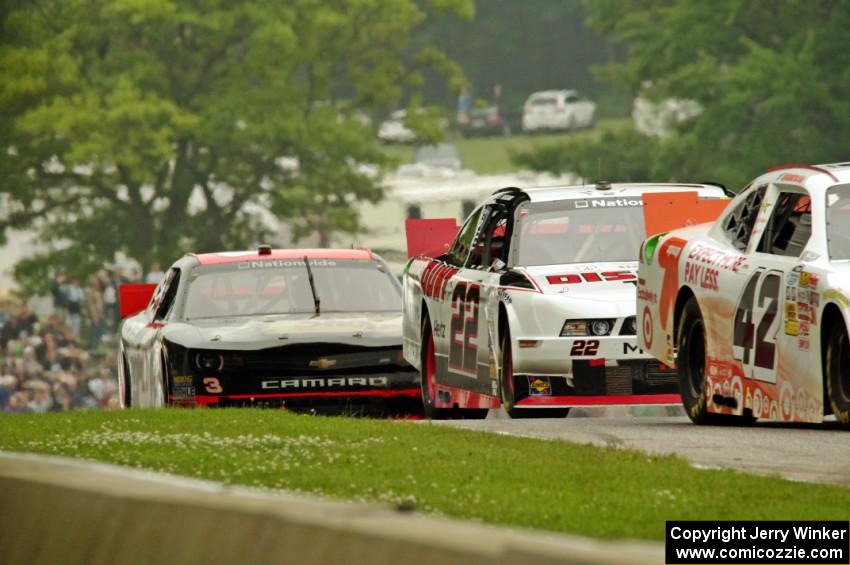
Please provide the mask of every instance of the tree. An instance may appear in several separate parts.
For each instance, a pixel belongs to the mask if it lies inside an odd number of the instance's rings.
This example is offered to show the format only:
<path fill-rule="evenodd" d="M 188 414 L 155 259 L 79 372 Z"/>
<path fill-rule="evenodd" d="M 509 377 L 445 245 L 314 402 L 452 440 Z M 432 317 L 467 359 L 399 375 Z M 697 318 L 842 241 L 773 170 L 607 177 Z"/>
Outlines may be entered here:
<path fill-rule="evenodd" d="M 195 0 L 187 3 L 170 0 L 8 0 L 4 3 L 0 49 L 0 144 L 5 154 L 0 163 L 0 228 L 35 227 L 51 250 L 18 266 L 19 279 L 31 286 L 48 263 L 59 263 L 83 273 L 113 259 L 117 250 L 146 264 L 155 259 L 167 264 L 185 250 L 210 250 L 249 245 L 268 235 L 262 215 L 270 212 L 295 224 L 300 232 L 358 229 L 352 202 L 380 198 L 379 178 L 365 172 L 363 164 L 386 164 L 369 119 L 421 86 L 424 70 L 435 67 L 457 79 L 458 69 L 437 49 L 409 49 L 410 35 L 427 20 L 449 14 L 472 17 L 472 0 L 287 0 Z"/>
<path fill-rule="evenodd" d="M 555 175 L 571 172 L 588 182 L 599 180 L 605 180 L 621 182 L 644 182 L 650 180 L 652 175 L 652 163 L 659 141 L 652 139 L 648 139 L 631 127 L 603 131 L 600 135 L 589 138 L 585 136 L 532 147 L 524 151 L 513 152 L 511 158 L 514 163 L 524 169 L 545 172 Z"/>
<path fill-rule="evenodd" d="M 420 45 L 440 45 L 451 58 L 462 65 L 476 97 L 492 99 L 494 85 L 502 85 L 501 101 L 504 111 L 518 109 L 533 91 L 557 88 L 575 88 L 591 94 L 601 94 L 605 86 L 594 79 L 589 70 L 590 64 L 605 63 L 615 57 L 613 45 L 584 23 L 585 11 L 580 0 L 487 0 L 477 3 L 475 21 L 447 19 L 423 28 L 413 40 Z M 433 100 L 454 104 L 455 100 L 445 100 L 445 89 L 434 91 L 439 81 L 433 81 L 427 92 Z"/>
<path fill-rule="evenodd" d="M 674 98 L 697 101 L 705 110 L 699 115 L 678 125 L 678 134 L 655 144 L 649 171 L 654 180 L 716 180 L 736 188 L 774 164 L 793 162 L 821 163 L 847 159 L 850 134 L 850 36 L 850 3 L 827 0 L 718 0 L 711 2 L 690 2 L 678 0 L 589 0 L 585 2 L 590 25 L 614 41 L 627 44 L 626 61 L 599 67 L 598 74 L 654 99 Z"/>

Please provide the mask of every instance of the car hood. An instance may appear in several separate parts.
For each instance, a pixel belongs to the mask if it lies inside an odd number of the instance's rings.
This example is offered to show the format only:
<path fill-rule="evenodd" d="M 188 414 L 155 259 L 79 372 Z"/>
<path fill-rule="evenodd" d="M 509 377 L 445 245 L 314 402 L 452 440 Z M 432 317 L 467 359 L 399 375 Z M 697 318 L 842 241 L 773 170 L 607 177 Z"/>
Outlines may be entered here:
<path fill-rule="evenodd" d="M 227 350 L 255 350 L 301 343 L 339 343 L 367 347 L 387 347 L 401 344 L 402 316 L 398 312 L 380 313 L 363 312 L 359 313 L 324 313 L 319 316 L 308 314 L 274 315 L 245 318 L 220 318 L 171 323 L 164 330 L 164 338 L 187 347 Z"/>
<path fill-rule="evenodd" d="M 527 267 L 522 269 L 533 278 L 537 286 L 547 295 L 557 295 L 569 298 L 604 303 L 621 302 L 634 303 L 636 294 L 637 270 L 637 261 L 631 262 L 617 262 L 570 264 Z"/>

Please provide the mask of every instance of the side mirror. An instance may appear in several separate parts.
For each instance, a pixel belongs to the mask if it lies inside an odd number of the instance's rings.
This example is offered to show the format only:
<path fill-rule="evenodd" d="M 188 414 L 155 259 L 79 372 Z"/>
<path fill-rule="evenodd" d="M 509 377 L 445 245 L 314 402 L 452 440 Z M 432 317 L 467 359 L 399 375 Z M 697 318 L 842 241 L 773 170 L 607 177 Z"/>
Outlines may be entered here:
<path fill-rule="evenodd" d="M 505 262 L 498 258 L 495 258 L 492 262 L 490 268 L 490 272 L 500 272 L 504 270 L 506 266 Z"/>

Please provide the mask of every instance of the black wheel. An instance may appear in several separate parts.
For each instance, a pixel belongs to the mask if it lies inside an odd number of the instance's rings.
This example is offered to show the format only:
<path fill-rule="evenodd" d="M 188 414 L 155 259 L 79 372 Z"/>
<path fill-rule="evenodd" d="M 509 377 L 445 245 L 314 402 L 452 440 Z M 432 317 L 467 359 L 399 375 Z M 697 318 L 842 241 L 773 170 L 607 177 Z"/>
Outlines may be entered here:
<path fill-rule="evenodd" d="M 705 345 L 705 331 L 703 319 L 695 297 L 691 297 L 685 305 L 680 321 L 677 340 L 678 346 L 677 363 L 679 375 L 679 388 L 684 408 L 690 419 L 696 424 L 707 424 L 714 423 L 716 415 L 707 411 L 707 393 L 705 383 L 706 350 Z"/>
<path fill-rule="evenodd" d="M 684 306 L 678 330 L 678 346 L 677 363 L 679 374 L 679 387 L 684 409 L 693 423 L 700 425 L 733 425 L 744 426 L 753 424 L 756 420 L 748 409 L 740 416 L 712 413 L 707 410 L 707 392 L 705 382 L 706 352 L 704 322 L 696 299 L 692 296 Z"/>
<path fill-rule="evenodd" d="M 174 405 L 173 401 L 168 398 L 172 390 L 170 374 L 169 374 L 167 358 L 164 350 L 161 355 L 161 376 L 163 400 L 163 407 L 169 407 Z"/>
<path fill-rule="evenodd" d="M 848 332 L 844 323 L 839 321 L 829 334 L 826 345 L 825 365 L 827 392 L 833 413 L 843 428 L 850 429 L 850 343 L 848 339 Z"/>
<path fill-rule="evenodd" d="M 132 407 L 132 403 L 131 386 L 129 376 L 129 369 L 125 354 L 122 351 L 121 356 L 121 365 L 119 371 L 119 377 L 122 390 L 122 404 L 124 408 L 128 408 Z"/>
<path fill-rule="evenodd" d="M 509 417 L 514 419 L 527 418 L 563 418 L 567 416 L 570 408 L 542 408 L 532 409 L 515 407 L 516 398 L 515 383 L 513 372 L 512 351 L 509 328 L 506 328 L 501 342 L 502 364 L 500 379 L 500 389 L 502 404 Z"/>
<path fill-rule="evenodd" d="M 426 315 L 422 325 L 421 338 L 420 381 L 423 409 L 425 417 L 436 420 L 449 418 L 449 410 L 435 407 L 436 389 L 436 359 L 432 329 L 429 317 Z"/>

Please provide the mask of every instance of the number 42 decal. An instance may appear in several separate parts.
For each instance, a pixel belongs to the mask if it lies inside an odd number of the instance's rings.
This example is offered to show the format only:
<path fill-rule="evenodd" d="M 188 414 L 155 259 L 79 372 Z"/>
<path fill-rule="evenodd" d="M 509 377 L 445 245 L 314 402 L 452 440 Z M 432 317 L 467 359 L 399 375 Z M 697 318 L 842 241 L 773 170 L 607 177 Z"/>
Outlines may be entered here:
<path fill-rule="evenodd" d="M 776 339 L 779 323 L 777 315 L 782 285 L 782 275 L 781 271 L 758 269 L 748 280 L 736 307 L 733 328 L 733 356 L 743 364 L 746 375 L 758 380 L 775 383 L 776 379 L 775 367 L 776 361 Z"/>

